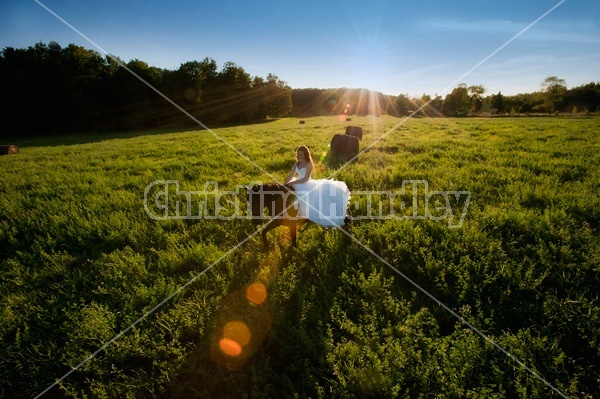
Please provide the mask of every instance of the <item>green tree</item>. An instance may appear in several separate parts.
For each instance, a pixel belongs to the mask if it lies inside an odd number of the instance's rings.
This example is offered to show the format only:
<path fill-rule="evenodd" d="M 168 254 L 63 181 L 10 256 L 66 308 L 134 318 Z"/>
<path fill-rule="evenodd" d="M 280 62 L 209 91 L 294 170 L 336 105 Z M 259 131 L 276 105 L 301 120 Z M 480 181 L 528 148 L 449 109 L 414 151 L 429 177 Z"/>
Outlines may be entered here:
<path fill-rule="evenodd" d="M 394 109 L 397 116 L 407 116 L 413 112 L 416 108 L 414 104 L 411 100 L 409 96 L 404 94 L 401 94 L 396 97 L 395 101 L 395 105 Z"/>
<path fill-rule="evenodd" d="M 500 114 L 504 112 L 504 106 L 505 108 L 504 101 L 504 97 L 500 91 L 496 95 L 492 96 L 491 103 L 490 102 L 491 107 L 494 111 L 491 112 L 496 113 Z"/>
<path fill-rule="evenodd" d="M 590 110 L 596 110 L 600 103 L 600 83 L 590 82 L 590 83 L 577 87 L 575 87 L 567 91 L 563 97 L 565 105 L 569 108 L 576 106 L 585 112 L 585 109 Z"/>
<path fill-rule="evenodd" d="M 111 128 L 118 129 L 133 129 L 155 127 L 159 121 L 158 109 L 163 107 L 165 102 L 153 89 L 138 79 L 142 79 L 153 87 L 159 87 L 160 79 L 162 79 L 162 71 L 149 65 L 143 61 L 135 59 L 125 64 L 121 62 L 110 79 L 109 86 L 112 93 L 110 100 L 112 104 L 110 108 Z"/>
<path fill-rule="evenodd" d="M 542 91 L 545 95 L 544 102 L 543 104 L 546 110 L 551 113 L 558 111 L 561 103 L 563 100 L 563 96 L 567 90 L 566 84 L 564 79 L 561 79 L 555 76 L 549 76 L 541 83 Z"/>
<path fill-rule="evenodd" d="M 211 113 L 211 119 L 214 117 L 218 123 L 242 123 L 251 119 L 252 111 L 255 104 L 251 96 L 252 82 L 250 75 L 241 67 L 232 62 L 226 62 L 223 68 L 216 78 L 216 88 L 219 92 L 219 96 L 217 100 L 207 104 Z"/>
<path fill-rule="evenodd" d="M 423 93 L 421 97 L 415 100 L 415 102 L 418 106 L 418 108 L 420 108 L 419 114 L 425 116 L 430 116 L 429 109 L 428 111 L 428 106 L 431 101 L 431 96 L 427 94 Z"/>
<path fill-rule="evenodd" d="M 182 64 L 177 72 L 178 80 L 178 97 L 183 97 L 183 99 L 192 104 L 201 102 L 201 100 L 204 77 L 202 71 L 202 64 L 197 61 L 191 61 Z"/>
<path fill-rule="evenodd" d="M 471 103 L 471 112 L 476 113 L 480 111 L 483 104 L 483 95 L 486 90 L 485 86 L 481 85 L 473 85 L 467 88 L 470 95 Z"/>
<path fill-rule="evenodd" d="M 462 84 L 457 87 L 449 94 L 445 98 L 443 104 L 443 111 L 445 115 L 450 116 L 465 116 L 468 114 L 471 104 L 469 95 L 468 90 L 464 84 Z"/>
<path fill-rule="evenodd" d="M 276 75 L 269 73 L 265 85 L 266 91 L 265 89 L 264 99 L 266 114 L 271 117 L 277 118 L 288 115 L 292 108 L 291 91 L 291 87 L 288 86 L 286 82 L 281 80 Z"/>
<path fill-rule="evenodd" d="M 438 117 L 443 116 L 443 101 L 442 97 L 438 94 L 436 94 L 427 107 L 427 108 L 429 112 L 429 116 L 433 116 Z"/>
<path fill-rule="evenodd" d="M 218 75 L 219 75 L 216 61 L 212 58 L 206 57 L 199 64 L 201 86 L 200 89 L 200 102 L 209 102 L 220 96 L 217 86 Z"/>

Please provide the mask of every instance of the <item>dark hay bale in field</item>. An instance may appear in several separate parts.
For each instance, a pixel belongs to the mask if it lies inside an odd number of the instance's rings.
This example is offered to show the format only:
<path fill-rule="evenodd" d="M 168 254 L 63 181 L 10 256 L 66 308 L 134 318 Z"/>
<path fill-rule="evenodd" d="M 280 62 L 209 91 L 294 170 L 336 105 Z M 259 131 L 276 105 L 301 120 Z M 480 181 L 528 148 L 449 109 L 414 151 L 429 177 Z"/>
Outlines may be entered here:
<path fill-rule="evenodd" d="M 305 121 L 304 120 L 300 120 L 299 123 L 300 124 L 305 124 Z"/>
<path fill-rule="evenodd" d="M 17 146 L 13 145 L 0 145 L 0 155 L 8 155 L 19 154 L 20 152 L 19 148 Z"/>
<path fill-rule="evenodd" d="M 330 160 L 335 163 L 335 162 L 346 161 L 351 159 L 358 155 L 359 151 L 359 141 L 357 137 L 349 135 L 336 134 L 332 139 L 330 147 Z"/>
<path fill-rule="evenodd" d="M 348 122 L 351 121 L 351 118 L 346 118 L 347 123 Z"/>
<path fill-rule="evenodd" d="M 361 127 L 353 126 L 347 126 L 345 132 L 346 135 L 348 135 L 356 137 L 360 140 L 362 140 L 363 134 L 363 130 Z"/>

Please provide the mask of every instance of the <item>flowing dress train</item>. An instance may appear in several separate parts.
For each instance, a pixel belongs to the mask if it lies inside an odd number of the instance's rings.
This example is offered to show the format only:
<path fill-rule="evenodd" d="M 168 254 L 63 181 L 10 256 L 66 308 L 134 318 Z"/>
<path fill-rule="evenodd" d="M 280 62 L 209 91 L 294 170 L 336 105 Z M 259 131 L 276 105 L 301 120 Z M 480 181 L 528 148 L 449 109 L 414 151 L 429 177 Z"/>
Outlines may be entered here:
<path fill-rule="evenodd" d="M 309 175 L 309 179 L 305 182 L 296 184 L 294 186 L 296 193 L 296 203 L 298 211 L 298 217 L 305 218 L 324 227 L 340 227 L 344 225 L 345 219 L 350 198 L 350 192 L 344 182 L 331 179 L 312 179 Z M 306 168 L 300 168 L 296 167 L 296 172 L 299 176 L 295 180 L 304 178 L 306 172 Z"/>

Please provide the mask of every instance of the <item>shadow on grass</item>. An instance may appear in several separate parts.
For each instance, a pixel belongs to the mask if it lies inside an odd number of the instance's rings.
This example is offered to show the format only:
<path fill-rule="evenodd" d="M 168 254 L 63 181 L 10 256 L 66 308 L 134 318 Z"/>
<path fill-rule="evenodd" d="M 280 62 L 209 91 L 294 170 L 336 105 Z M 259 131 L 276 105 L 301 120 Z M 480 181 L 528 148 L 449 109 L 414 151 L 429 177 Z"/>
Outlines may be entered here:
<path fill-rule="evenodd" d="M 340 276 L 347 266 L 344 260 L 345 251 L 351 240 L 342 232 L 326 231 L 317 226 L 302 229 L 305 241 L 299 236 L 299 247 L 292 247 L 284 233 L 280 232 L 280 243 L 265 257 L 254 281 L 262 281 L 267 288 L 268 295 L 261 312 L 253 305 L 231 305 L 238 302 L 241 292 L 246 292 L 253 282 L 249 283 L 230 294 L 222 304 L 202 339 L 172 380 L 171 392 L 173 398 L 212 397 L 236 397 L 259 398 L 288 397 L 297 394 L 304 397 L 316 395 L 316 386 L 329 371 L 326 367 L 326 331 L 330 311 L 338 288 L 341 283 Z M 215 362 L 215 349 L 229 350 L 215 344 L 224 330 L 223 318 L 251 323 L 259 320 L 263 323 L 259 329 L 257 343 L 240 362 L 233 356 L 220 355 Z M 257 331 L 257 326 L 250 326 L 251 331 Z M 263 329 L 268 324 L 268 331 Z"/>
<path fill-rule="evenodd" d="M 202 126 L 195 124 L 180 125 L 146 130 L 124 131 L 107 131 L 76 133 L 29 135 L 0 138 L 0 144 L 9 145 L 15 145 L 20 148 L 35 147 L 48 147 L 78 145 L 102 142 L 109 140 L 128 139 L 146 136 L 152 136 L 166 134 L 181 133 L 206 130 Z M 215 129 L 239 126 L 241 125 L 227 125 L 209 126 L 208 129 Z M 266 124 L 275 121 L 275 119 L 258 122 L 249 125 Z"/>

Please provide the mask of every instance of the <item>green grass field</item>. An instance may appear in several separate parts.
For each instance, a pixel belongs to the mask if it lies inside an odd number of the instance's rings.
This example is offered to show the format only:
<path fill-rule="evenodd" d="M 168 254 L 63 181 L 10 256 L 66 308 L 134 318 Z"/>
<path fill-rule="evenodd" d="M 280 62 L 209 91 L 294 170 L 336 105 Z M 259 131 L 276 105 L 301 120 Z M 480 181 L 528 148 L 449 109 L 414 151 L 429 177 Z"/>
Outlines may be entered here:
<path fill-rule="evenodd" d="M 353 117 L 351 123 L 365 129 L 361 148 L 377 143 L 351 164 L 336 172 L 325 163 L 331 137 L 346 128 L 336 117 L 318 117 L 299 125 L 297 118 L 209 131 L 159 132 L 68 137 L 15 141 L 22 154 L 0 157 L 0 319 L 0 397 L 32 398 L 72 369 L 77 369 L 43 396 L 83 398 L 284 398 L 378 397 L 427 398 L 550 398 L 561 396 L 393 270 L 401 272 L 569 397 L 600 397 L 600 239 L 600 118 L 411 119 Z M 144 191 L 153 180 L 177 180 L 184 191 L 203 191 L 206 182 L 216 182 L 219 190 L 234 191 L 240 184 L 286 178 L 298 144 L 309 146 L 317 163 L 314 178 L 331 176 L 346 182 L 351 191 L 401 191 L 405 181 L 425 180 L 429 191 L 468 191 L 471 195 L 464 221 L 458 228 L 444 219 L 355 220 L 348 234 L 307 224 L 299 231 L 297 248 L 290 246 L 285 228 L 269 233 L 273 250 L 265 254 L 259 234 L 243 242 L 255 230 L 250 220 L 152 219 L 144 208 Z M 258 305 L 243 298 L 247 287 L 258 280 L 266 287 L 267 299 Z M 236 357 L 218 352 L 225 333 L 242 342 L 243 353 Z M 364 215 L 364 202 L 358 198 L 359 208 L 351 207 L 352 216 Z M 404 214 L 425 215 L 422 203 Z M 88 362 L 78 365 L 106 343 L 111 343 Z M 112 338 L 138 321 L 112 343 Z"/>

